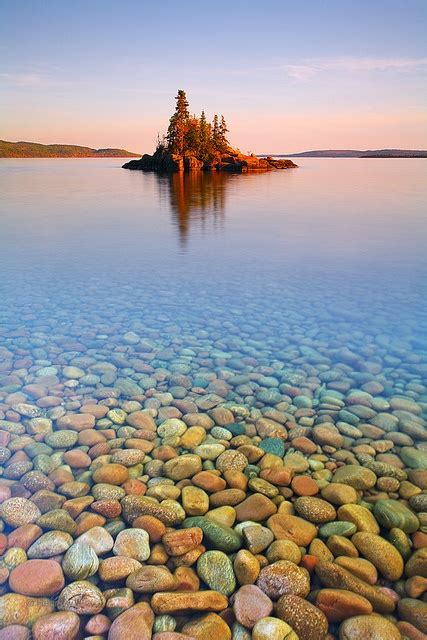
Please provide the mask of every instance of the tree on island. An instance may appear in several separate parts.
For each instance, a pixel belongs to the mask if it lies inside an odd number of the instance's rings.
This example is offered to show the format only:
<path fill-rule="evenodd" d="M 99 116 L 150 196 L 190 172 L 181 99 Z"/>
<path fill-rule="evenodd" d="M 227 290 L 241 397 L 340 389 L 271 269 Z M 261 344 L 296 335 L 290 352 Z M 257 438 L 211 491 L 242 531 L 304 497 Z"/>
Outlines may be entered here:
<path fill-rule="evenodd" d="M 193 156 L 204 162 L 211 162 L 220 154 L 228 151 L 229 145 L 226 135 L 228 131 L 224 116 L 219 117 L 215 114 L 212 124 L 208 123 L 204 110 L 198 119 L 195 115 L 191 116 L 188 109 L 189 104 L 184 90 L 179 90 L 176 99 L 175 111 L 170 119 L 167 134 L 164 141 L 158 140 L 157 148 L 161 146 L 171 153 L 181 156 Z"/>

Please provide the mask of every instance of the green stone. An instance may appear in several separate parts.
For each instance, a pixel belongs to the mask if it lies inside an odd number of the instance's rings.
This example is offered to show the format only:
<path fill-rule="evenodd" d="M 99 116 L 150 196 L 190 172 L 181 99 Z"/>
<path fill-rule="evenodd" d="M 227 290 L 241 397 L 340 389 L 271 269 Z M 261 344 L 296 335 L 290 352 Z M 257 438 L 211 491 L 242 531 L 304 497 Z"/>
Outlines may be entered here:
<path fill-rule="evenodd" d="M 239 550 L 242 546 L 242 539 L 239 533 L 235 531 L 231 528 L 208 519 L 204 516 L 193 516 L 195 517 L 186 518 L 183 523 L 183 528 L 197 527 L 201 528 L 208 542 L 218 550 L 230 553 Z"/>
<path fill-rule="evenodd" d="M 375 503 L 373 511 L 375 517 L 380 524 L 387 529 L 397 528 L 400 529 L 406 533 L 412 533 L 418 530 L 419 526 L 419 521 L 417 516 L 407 507 L 402 503 L 396 500 L 386 499 L 380 499 Z"/>
<path fill-rule="evenodd" d="M 357 529 L 356 525 L 350 522 L 340 521 L 334 521 L 336 522 L 331 522 L 324 525 L 319 529 L 319 535 L 323 538 L 328 538 L 333 535 L 337 535 L 346 537 L 350 537 L 356 533 Z"/>
<path fill-rule="evenodd" d="M 280 438 L 271 437 L 265 439 L 260 443 L 259 447 L 265 451 L 266 453 L 270 453 L 278 456 L 283 457 L 285 453 L 285 446 L 284 441 Z"/>
<path fill-rule="evenodd" d="M 232 423 L 226 425 L 226 429 L 231 432 L 233 436 L 241 435 L 245 434 L 245 427 L 244 423 Z"/>
<path fill-rule="evenodd" d="M 199 558 L 197 564 L 197 572 L 200 578 L 208 585 L 210 589 L 217 591 L 227 596 L 231 595 L 234 591 L 236 587 L 236 581 L 233 568 L 231 561 L 226 554 L 221 551 L 213 550 L 203 553 Z"/>
<path fill-rule="evenodd" d="M 80 542 L 76 542 L 66 552 L 62 562 L 62 568 L 65 575 L 72 580 L 83 580 L 95 574 L 98 570 L 99 562 L 97 554 L 88 544 Z"/>
<path fill-rule="evenodd" d="M 405 465 L 408 467 L 416 469 L 427 469 L 427 452 L 419 450 L 412 447 L 402 447 L 400 452 L 400 456 Z"/>
<path fill-rule="evenodd" d="M 402 530 L 398 528 L 391 528 L 389 535 L 389 539 L 391 543 L 395 546 L 406 562 L 410 558 L 412 551 L 412 545 L 411 541 L 406 533 Z"/>

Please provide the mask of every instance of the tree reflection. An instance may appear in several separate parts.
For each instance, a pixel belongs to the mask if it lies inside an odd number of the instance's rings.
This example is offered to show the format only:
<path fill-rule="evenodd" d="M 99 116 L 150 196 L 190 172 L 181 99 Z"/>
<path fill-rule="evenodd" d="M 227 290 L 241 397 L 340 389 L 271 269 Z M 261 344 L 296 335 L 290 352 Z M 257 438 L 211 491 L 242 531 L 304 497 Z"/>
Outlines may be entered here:
<path fill-rule="evenodd" d="M 223 220 L 227 185 L 234 177 L 224 173 L 216 172 L 193 171 L 187 173 L 181 172 L 168 175 L 159 176 L 159 187 L 162 196 L 167 198 L 179 233 L 181 244 L 185 245 L 188 238 L 190 227 L 193 223 L 204 231 L 210 223 L 214 228 L 222 224 Z"/>

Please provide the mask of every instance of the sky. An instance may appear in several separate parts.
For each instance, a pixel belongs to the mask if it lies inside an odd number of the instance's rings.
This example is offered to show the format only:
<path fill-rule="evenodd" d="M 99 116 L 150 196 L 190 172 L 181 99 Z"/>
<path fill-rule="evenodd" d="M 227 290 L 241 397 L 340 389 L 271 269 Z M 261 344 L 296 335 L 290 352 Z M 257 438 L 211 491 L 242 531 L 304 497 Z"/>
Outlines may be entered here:
<path fill-rule="evenodd" d="M 208 3 L 197 0 L 163 0 L 159 2 L 133 0 L 0 0 L 0 139 L 77 144 L 95 147 L 117 147 L 139 152 L 152 152 L 158 132 L 165 133 L 179 87 L 187 91 L 191 111 L 197 114 L 204 108 L 208 117 L 223 112 L 230 130 L 230 142 L 244 152 L 283 153 L 326 148 L 402 148 L 427 149 L 427 0 L 299 0 L 293 3 L 280 0 L 218 0 Z"/>

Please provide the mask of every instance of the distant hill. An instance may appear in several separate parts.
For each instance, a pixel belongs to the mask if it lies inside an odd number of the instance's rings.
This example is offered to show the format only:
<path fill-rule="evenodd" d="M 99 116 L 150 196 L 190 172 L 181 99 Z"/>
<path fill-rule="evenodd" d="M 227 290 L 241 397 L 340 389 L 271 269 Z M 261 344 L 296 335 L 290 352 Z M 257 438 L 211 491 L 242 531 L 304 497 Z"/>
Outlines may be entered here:
<path fill-rule="evenodd" d="M 408 150 L 396 149 L 364 150 L 339 150 L 333 149 L 331 150 L 315 150 L 290 154 L 270 154 L 276 157 L 300 157 L 335 158 L 423 158 L 427 157 L 427 150 Z M 268 154 L 259 154 L 262 155 L 270 155 Z"/>
<path fill-rule="evenodd" d="M 102 149 L 94 149 L 82 146 L 54 144 L 46 145 L 37 143 L 21 141 L 17 143 L 0 140 L 0 158 L 32 158 L 65 157 L 81 158 L 96 157 L 140 157 L 141 154 L 131 152 L 121 149 L 110 148 Z"/>

